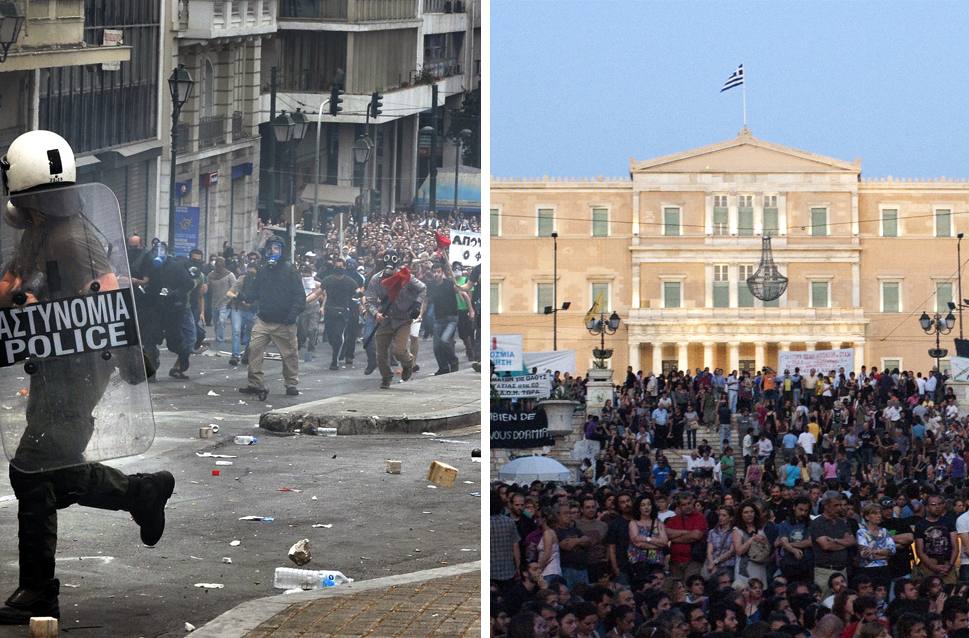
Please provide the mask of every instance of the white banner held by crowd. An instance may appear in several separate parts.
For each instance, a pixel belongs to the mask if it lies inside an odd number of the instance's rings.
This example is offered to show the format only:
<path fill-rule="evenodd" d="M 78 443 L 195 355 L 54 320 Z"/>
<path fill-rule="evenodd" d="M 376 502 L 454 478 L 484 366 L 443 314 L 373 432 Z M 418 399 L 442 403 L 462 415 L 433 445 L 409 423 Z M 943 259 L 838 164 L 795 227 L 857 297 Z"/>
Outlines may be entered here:
<path fill-rule="evenodd" d="M 824 374 L 844 368 L 846 376 L 855 370 L 854 363 L 854 348 L 819 351 L 794 351 L 779 352 L 777 373 L 782 375 L 786 369 L 793 375 L 795 368 L 799 368 L 802 375 L 809 374 L 811 369 Z"/>
<path fill-rule="evenodd" d="M 563 373 L 575 374 L 576 368 L 575 350 L 564 350 L 560 351 L 530 352 L 523 353 L 523 363 L 526 370 L 531 371 L 536 368 L 538 373 L 548 371 L 553 373 L 557 371 Z"/>
<path fill-rule="evenodd" d="M 502 335 L 494 335 L 490 336 L 490 359 L 496 372 L 521 372 L 523 368 L 523 338 L 522 334 Z"/>
<path fill-rule="evenodd" d="M 950 374 L 952 381 L 969 381 L 969 358 L 953 356 L 950 359 L 950 365 L 951 367 Z"/>
<path fill-rule="evenodd" d="M 450 234 L 451 244 L 449 248 L 449 259 L 452 264 L 456 261 L 468 268 L 472 268 L 481 263 L 483 256 L 483 248 L 481 234 L 464 231 L 451 230 Z"/>
<path fill-rule="evenodd" d="M 526 375 L 514 377 L 505 377 L 492 381 L 492 385 L 502 398 L 547 398 L 551 391 L 551 375 L 544 374 Z"/>

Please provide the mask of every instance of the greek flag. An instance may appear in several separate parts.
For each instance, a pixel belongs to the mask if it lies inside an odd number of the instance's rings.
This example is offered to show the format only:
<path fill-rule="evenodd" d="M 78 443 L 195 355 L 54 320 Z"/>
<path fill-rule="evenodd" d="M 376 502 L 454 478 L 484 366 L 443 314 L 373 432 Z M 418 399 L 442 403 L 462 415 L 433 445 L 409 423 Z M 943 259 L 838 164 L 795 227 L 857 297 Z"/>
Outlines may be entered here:
<path fill-rule="evenodd" d="M 721 90 L 721 92 L 744 84 L 744 77 L 743 64 L 741 63 L 736 70 L 727 81 Z"/>

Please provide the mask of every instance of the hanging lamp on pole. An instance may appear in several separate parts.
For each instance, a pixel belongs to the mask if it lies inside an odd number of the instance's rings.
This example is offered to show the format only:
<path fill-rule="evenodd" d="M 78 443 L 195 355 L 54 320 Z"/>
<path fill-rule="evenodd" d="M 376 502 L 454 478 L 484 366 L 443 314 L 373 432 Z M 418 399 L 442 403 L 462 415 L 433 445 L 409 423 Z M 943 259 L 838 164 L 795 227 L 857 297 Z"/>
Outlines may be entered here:
<path fill-rule="evenodd" d="M 762 254 L 760 263 L 756 272 L 747 279 L 747 285 L 753 296 L 763 301 L 772 301 L 778 299 L 786 290 L 789 279 L 781 274 L 773 260 L 771 246 L 771 238 L 768 234 L 762 238 Z"/>

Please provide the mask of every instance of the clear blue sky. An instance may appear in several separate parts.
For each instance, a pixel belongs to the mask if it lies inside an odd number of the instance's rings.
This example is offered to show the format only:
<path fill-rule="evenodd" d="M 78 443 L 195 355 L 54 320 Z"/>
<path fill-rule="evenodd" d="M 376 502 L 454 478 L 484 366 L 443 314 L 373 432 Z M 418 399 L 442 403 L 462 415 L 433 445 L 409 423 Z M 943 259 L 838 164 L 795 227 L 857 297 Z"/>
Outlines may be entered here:
<path fill-rule="evenodd" d="M 847 161 L 862 158 L 862 177 L 969 178 L 969 6 L 961 2 L 656 2 L 494 0 L 490 3 L 491 101 L 491 174 L 502 177 L 579 177 L 628 176 L 629 157 L 643 160 L 733 139 L 743 127 L 743 89 L 719 90 L 742 61 L 747 81 L 747 124 L 756 138 Z"/>

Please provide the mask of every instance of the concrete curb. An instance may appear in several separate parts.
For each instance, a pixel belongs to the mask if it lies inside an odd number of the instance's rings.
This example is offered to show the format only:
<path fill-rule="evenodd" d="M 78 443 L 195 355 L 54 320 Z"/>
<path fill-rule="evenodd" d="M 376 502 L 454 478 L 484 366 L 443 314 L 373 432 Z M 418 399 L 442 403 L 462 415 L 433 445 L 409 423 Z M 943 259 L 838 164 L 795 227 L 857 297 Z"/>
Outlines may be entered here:
<path fill-rule="evenodd" d="M 329 589 L 309 591 L 293 594 L 281 594 L 244 603 L 214 619 L 191 633 L 192 637 L 211 638 L 237 638 L 254 630 L 265 621 L 295 605 L 305 605 L 322 598 L 347 595 L 362 591 L 399 585 L 458 575 L 481 570 L 482 561 L 467 563 L 394 576 L 356 582 Z"/>
<path fill-rule="evenodd" d="M 481 374 L 470 371 L 420 378 L 411 382 L 394 384 L 390 390 L 377 390 L 361 394 L 333 397 L 268 412 L 260 416 L 260 427 L 270 432 L 287 433 L 298 430 L 305 434 L 313 433 L 323 428 L 334 428 L 339 435 L 435 432 L 456 429 L 481 424 Z"/>

